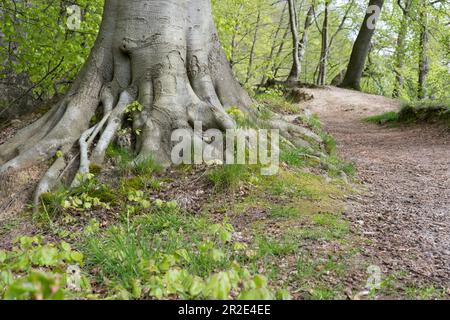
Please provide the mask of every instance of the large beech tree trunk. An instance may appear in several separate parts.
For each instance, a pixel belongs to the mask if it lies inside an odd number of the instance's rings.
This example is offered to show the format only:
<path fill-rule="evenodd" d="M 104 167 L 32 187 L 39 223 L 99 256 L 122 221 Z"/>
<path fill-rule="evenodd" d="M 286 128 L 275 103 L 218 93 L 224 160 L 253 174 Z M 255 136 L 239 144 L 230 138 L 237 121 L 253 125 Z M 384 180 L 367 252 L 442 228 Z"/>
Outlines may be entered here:
<path fill-rule="evenodd" d="M 354 44 L 351 56 L 345 77 L 341 85 L 339 86 L 356 90 L 360 90 L 360 84 L 365 65 L 370 48 L 372 38 L 375 31 L 374 26 L 369 26 L 369 21 L 373 18 L 374 12 L 368 12 L 365 17 L 361 27 L 360 31 Z M 368 8 L 378 7 L 381 11 L 385 0 L 370 0 Z"/>
<path fill-rule="evenodd" d="M 143 106 L 132 113 L 132 128 L 141 134 L 136 135 L 135 152 L 138 160 L 150 157 L 163 164 L 170 164 L 170 155 L 172 147 L 171 134 L 173 130 L 181 128 L 193 131 L 194 122 L 201 122 L 204 130 L 212 128 L 223 130 L 235 127 L 235 122 L 226 112 L 226 107 L 235 106 L 255 118 L 254 110 L 247 107 L 253 102 L 235 79 L 218 39 L 209 0 L 106 0 L 103 19 L 97 40 L 85 65 L 80 72 L 76 81 L 65 97 L 44 116 L 36 122 L 22 130 L 8 142 L 0 146 L 0 191 L 8 192 L 8 182 L 14 181 L 17 172 L 37 163 L 55 159 L 37 187 L 35 203 L 42 193 L 52 189 L 71 165 L 80 161 L 79 173 L 87 173 L 91 163 L 102 164 L 107 148 L 123 125 L 125 111 L 132 102 L 137 101 Z M 318 138 L 304 129 L 274 117 L 270 124 L 273 128 L 278 127 L 285 138 L 293 138 L 296 134 L 309 136 L 314 139 Z M 102 112 L 101 120 L 91 127 L 96 112 Z"/>

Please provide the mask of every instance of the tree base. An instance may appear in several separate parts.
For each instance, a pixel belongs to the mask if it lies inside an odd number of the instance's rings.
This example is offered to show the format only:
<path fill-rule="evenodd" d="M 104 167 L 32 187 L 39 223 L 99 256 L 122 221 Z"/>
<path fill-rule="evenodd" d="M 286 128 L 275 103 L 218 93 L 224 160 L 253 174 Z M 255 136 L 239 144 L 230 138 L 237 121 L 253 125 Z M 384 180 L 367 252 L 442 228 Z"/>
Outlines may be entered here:
<path fill-rule="evenodd" d="M 75 83 L 63 100 L 38 121 L 22 130 L 0 148 L 0 176 L 4 179 L 40 162 L 55 159 L 38 184 L 33 201 L 38 204 L 41 194 L 54 188 L 75 164 L 79 164 L 78 173 L 88 174 L 91 162 L 98 165 L 103 163 L 108 146 L 114 141 L 119 131 L 124 127 L 135 133 L 134 146 L 138 161 L 151 157 L 163 165 L 169 165 L 172 146 L 171 133 L 178 128 L 193 131 L 194 123 L 201 122 L 204 130 L 213 129 L 227 130 L 236 126 L 233 119 L 226 111 L 230 106 L 238 107 L 248 116 L 258 121 L 258 115 L 250 106 L 253 102 L 235 79 L 218 40 L 208 0 L 190 1 L 156 1 L 158 5 L 149 6 L 147 1 L 126 1 L 110 0 L 105 3 L 104 17 L 98 38 L 87 62 L 80 73 Z M 273 128 L 278 128 L 287 139 L 294 140 L 296 136 L 308 135 L 316 140 L 320 139 L 302 128 L 286 122 L 276 115 L 268 124 Z M 79 152 L 70 152 L 78 140 Z"/>

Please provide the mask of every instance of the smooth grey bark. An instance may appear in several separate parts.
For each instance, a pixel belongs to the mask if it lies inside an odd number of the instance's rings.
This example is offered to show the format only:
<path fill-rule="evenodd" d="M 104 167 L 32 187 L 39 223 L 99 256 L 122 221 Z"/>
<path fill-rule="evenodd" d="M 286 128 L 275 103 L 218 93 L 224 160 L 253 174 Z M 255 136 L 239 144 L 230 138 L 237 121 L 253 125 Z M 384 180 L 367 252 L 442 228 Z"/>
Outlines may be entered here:
<path fill-rule="evenodd" d="M 309 30 L 313 23 L 314 15 L 314 7 L 315 6 L 311 5 L 308 10 L 306 16 L 304 24 L 304 28 L 301 39 L 300 38 L 299 45 L 299 54 L 300 70 L 300 74 L 301 72 L 301 63 L 303 62 L 308 44 L 309 38 Z"/>
<path fill-rule="evenodd" d="M 141 157 L 153 156 L 162 163 L 168 163 L 170 151 L 170 132 L 178 128 L 190 128 L 195 121 L 201 121 L 205 129 L 212 128 L 226 129 L 233 126 L 234 122 L 224 109 L 229 106 L 238 106 L 244 109 L 251 105 L 251 100 L 235 79 L 217 36 L 209 0 L 168 1 L 164 0 L 132 0 L 128 1 L 106 0 L 103 19 L 98 37 L 87 62 L 80 72 L 74 84 L 64 98 L 39 120 L 22 130 L 8 142 L 0 146 L 0 175 L 7 175 L 54 157 L 58 150 L 68 150 L 89 128 L 89 124 L 98 107 L 102 104 L 105 114 L 118 105 L 119 99 L 124 93 L 144 105 L 144 111 L 134 114 L 133 128 L 141 130 L 135 152 Z M 120 114 L 105 123 L 105 130 L 92 130 L 100 134 L 98 148 L 111 140 L 121 125 L 113 125 L 124 116 Z M 103 150 L 93 149 L 94 160 L 103 158 Z"/>
<path fill-rule="evenodd" d="M 370 50 L 371 40 L 376 29 L 369 27 L 369 21 L 372 17 L 373 13 L 367 13 L 365 17 L 358 35 L 353 47 L 352 53 L 350 59 L 344 80 L 340 86 L 357 90 L 360 90 L 360 84 L 369 50 Z M 372 6 L 377 6 L 381 10 L 384 4 L 384 0 L 369 0 L 369 8 Z"/>
<path fill-rule="evenodd" d="M 131 115 L 133 129 L 140 132 L 136 137 L 135 151 L 138 161 L 150 157 L 164 165 L 170 164 L 170 155 L 172 147 L 171 134 L 175 129 L 187 129 L 194 135 L 194 122 L 201 122 L 204 130 L 213 129 L 225 130 L 235 128 L 235 122 L 226 112 L 227 107 L 236 106 L 258 122 L 256 111 L 249 107 L 253 102 L 236 80 L 218 39 L 209 0 L 127 0 L 106 0 L 103 19 L 97 39 L 88 59 L 71 88 L 64 98 L 39 120 L 22 130 L 8 142 L 0 146 L 0 193 L 8 191 L 7 181 L 13 181 L 17 172 L 38 163 L 57 158 L 44 175 L 35 194 L 35 201 L 39 200 L 41 194 L 52 189 L 73 163 L 80 162 L 79 172 L 88 173 L 90 163 L 101 165 L 108 145 L 113 141 L 122 125 L 126 108 L 132 101 L 137 101 L 144 107 Z M 298 136 L 298 145 L 305 144 L 301 137 L 312 136 L 320 143 L 320 139 L 306 129 L 296 126 L 275 115 L 266 125 L 279 129 L 284 137 L 295 141 Z M 100 106 L 103 113 L 102 120 L 90 128 L 90 122 Z M 72 151 L 78 142 L 78 153 Z M 89 152 L 92 146 L 90 159 Z"/>

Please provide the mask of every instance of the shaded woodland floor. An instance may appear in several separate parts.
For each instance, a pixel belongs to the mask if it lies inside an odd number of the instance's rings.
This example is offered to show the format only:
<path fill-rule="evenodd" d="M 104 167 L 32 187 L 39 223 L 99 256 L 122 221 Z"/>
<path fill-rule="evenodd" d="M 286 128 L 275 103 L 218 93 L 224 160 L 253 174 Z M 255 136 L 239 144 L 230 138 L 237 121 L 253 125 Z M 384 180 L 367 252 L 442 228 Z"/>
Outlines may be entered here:
<path fill-rule="evenodd" d="M 137 249 L 129 238 L 141 240 L 143 233 L 150 238 L 145 248 L 150 256 L 154 253 L 172 255 L 175 249 L 184 250 L 192 256 L 188 263 L 180 263 L 177 267 L 206 279 L 218 271 L 231 269 L 233 260 L 238 261 L 253 274 L 261 274 L 267 277 L 270 288 L 287 288 L 293 299 L 436 299 L 448 298 L 450 273 L 450 131 L 437 125 L 383 126 L 363 121 L 366 117 L 398 109 L 401 104 L 395 100 L 332 87 L 320 89 L 303 89 L 315 99 L 294 106 L 282 98 L 282 105 L 289 110 L 287 118 L 301 111 L 318 115 L 325 128 L 337 141 L 339 155 L 346 163 L 335 157 L 305 157 L 304 150 L 283 153 L 280 175 L 264 178 L 251 168 L 227 167 L 181 167 L 165 172 L 133 173 L 121 167 L 121 160 L 113 154 L 108 158 L 108 163 L 92 182 L 95 194 L 109 204 L 109 208 L 95 207 L 85 211 L 72 207 L 60 208 L 60 199 L 66 199 L 70 192 L 56 191 L 48 208 L 35 215 L 26 209 L 34 183 L 30 181 L 0 208 L 0 252 L 14 250 L 15 240 L 24 236 L 39 236 L 53 247 L 67 242 L 84 254 L 86 266 L 82 270 L 93 286 L 86 292 L 66 292 L 66 298 L 113 298 L 122 297 L 118 292 L 132 291 L 127 275 L 145 283 L 148 274 L 135 271 L 135 262 L 128 265 L 103 252 L 121 252 L 125 255 Z M 23 117 L 0 131 L 0 144 L 12 136 L 17 130 L 40 115 L 36 114 Z M 380 290 L 368 292 L 366 286 L 371 264 L 381 268 L 383 285 Z M 225 244 L 209 233 L 211 224 L 232 229 L 230 242 Z M 224 261 L 208 254 L 199 254 L 192 247 L 204 247 L 205 241 L 225 257 Z M 182 205 L 182 210 L 155 206 L 155 202 L 169 203 L 173 200 Z M 125 248 L 118 246 L 109 237 L 113 234 L 129 245 Z M 153 240 L 167 237 L 168 231 L 172 237 L 167 246 Z M 155 297 L 144 290 L 140 298 Z M 101 250 L 93 252 L 91 244 L 96 244 Z M 357 176 L 353 177 L 353 167 L 357 168 Z M 158 298 L 175 297 L 169 294 Z"/>
<path fill-rule="evenodd" d="M 385 98 L 336 88 L 329 87 L 324 90 L 308 90 L 316 97 L 306 105 L 321 118 L 326 128 L 337 140 L 341 156 L 346 160 L 355 163 L 365 191 L 351 200 L 345 213 L 348 219 L 352 221 L 355 231 L 371 241 L 364 247 L 364 255 L 375 261 L 386 274 L 403 273 L 404 277 L 420 282 L 431 282 L 448 289 L 450 284 L 450 133 L 447 129 L 432 125 L 423 125 L 388 127 L 365 122 L 366 117 L 398 109 L 399 105 L 398 101 Z"/>

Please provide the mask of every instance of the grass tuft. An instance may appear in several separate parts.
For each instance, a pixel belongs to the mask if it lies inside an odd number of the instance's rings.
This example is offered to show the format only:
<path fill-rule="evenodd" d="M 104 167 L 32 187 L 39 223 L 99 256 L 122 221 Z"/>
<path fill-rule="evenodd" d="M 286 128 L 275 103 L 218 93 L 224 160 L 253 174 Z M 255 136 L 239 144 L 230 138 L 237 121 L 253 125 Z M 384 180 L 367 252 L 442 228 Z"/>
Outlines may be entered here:
<path fill-rule="evenodd" d="M 223 165 L 216 168 L 209 172 L 208 177 L 209 181 L 213 184 L 215 191 L 233 190 L 237 188 L 241 183 L 243 181 L 247 179 L 249 174 L 248 167 L 244 165 L 235 165 Z"/>

